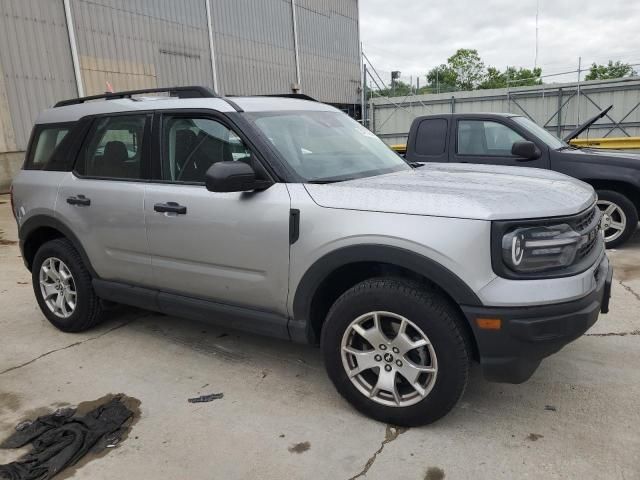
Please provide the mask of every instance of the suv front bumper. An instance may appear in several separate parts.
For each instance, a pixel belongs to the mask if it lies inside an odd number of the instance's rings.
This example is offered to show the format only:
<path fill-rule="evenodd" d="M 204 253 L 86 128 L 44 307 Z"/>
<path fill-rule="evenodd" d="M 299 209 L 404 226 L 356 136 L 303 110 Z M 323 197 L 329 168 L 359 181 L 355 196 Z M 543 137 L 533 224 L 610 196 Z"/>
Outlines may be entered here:
<path fill-rule="evenodd" d="M 480 362 L 485 378 L 490 381 L 512 383 L 520 383 L 529 379 L 539 365 L 542 359 L 554 353 L 583 334 L 597 321 L 599 314 L 608 312 L 613 270 L 605 255 L 599 266 L 594 272 L 596 279 L 596 288 L 589 294 L 579 299 L 569 302 L 547 305 L 515 308 L 489 307 L 461 307 L 474 331 Z M 500 328 L 495 330 L 478 328 L 477 319 L 500 319 Z"/>

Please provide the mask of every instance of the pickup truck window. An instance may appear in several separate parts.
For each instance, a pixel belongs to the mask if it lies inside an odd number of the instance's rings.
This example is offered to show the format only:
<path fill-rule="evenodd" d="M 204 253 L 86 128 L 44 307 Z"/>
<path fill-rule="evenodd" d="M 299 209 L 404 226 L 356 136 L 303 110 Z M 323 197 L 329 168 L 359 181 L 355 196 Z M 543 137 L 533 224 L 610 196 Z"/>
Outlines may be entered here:
<path fill-rule="evenodd" d="M 328 111 L 281 111 L 246 114 L 275 147 L 283 158 L 305 181 L 327 183 L 371 176 L 411 169 L 409 165 L 370 131 L 343 113 Z"/>
<path fill-rule="evenodd" d="M 492 121 L 476 120 L 460 120 L 458 124 L 457 153 L 463 155 L 498 156 L 511 156 L 511 149 L 514 142 L 525 140 L 522 136 L 517 133 L 510 128 L 500 123 Z"/>
<path fill-rule="evenodd" d="M 447 134 L 447 120 L 443 119 L 426 119 L 421 121 L 418 127 L 416 138 L 415 152 L 419 155 L 439 155 L 444 153 L 445 149 Z"/>
<path fill-rule="evenodd" d="M 568 146 L 568 144 L 558 138 L 534 122 L 524 117 L 512 117 L 512 119 L 541 140 L 552 149 L 556 150 Z"/>

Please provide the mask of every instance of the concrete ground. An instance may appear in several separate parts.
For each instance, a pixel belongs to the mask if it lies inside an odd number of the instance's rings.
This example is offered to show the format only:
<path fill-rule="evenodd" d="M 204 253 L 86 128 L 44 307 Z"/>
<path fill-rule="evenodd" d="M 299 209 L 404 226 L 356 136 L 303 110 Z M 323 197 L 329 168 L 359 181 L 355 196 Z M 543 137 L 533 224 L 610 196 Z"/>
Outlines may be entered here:
<path fill-rule="evenodd" d="M 0 199 L 0 439 L 8 435 L 20 420 L 64 404 L 74 404 L 121 392 L 141 400 L 141 416 L 128 438 L 107 454 L 78 468 L 72 476 L 84 479 L 131 478 L 148 479 L 346 479 L 364 477 L 371 479 L 510 479 L 531 478 L 640 479 L 640 232 L 626 248 L 611 253 L 616 269 L 611 314 L 604 316 L 586 335 L 545 361 L 530 381 L 519 386 L 485 383 L 476 367 L 472 374 L 466 393 L 454 411 L 434 425 L 403 431 L 368 419 L 355 412 L 334 390 L 323 370 L 320 350 L 212 327 L 185 320 L 134 310 L 115 311 L 101 327 L 83 334 L 65 334 L 54 329 L 42 316 L 33 297 L 29 274 L 23 266 L 6 195 Z M 187 397 L 224 391 L 224 398 L 210 403 L 189 404 Z M 18 452 L 0 450 L 0 464 L 16 459 Z"/>

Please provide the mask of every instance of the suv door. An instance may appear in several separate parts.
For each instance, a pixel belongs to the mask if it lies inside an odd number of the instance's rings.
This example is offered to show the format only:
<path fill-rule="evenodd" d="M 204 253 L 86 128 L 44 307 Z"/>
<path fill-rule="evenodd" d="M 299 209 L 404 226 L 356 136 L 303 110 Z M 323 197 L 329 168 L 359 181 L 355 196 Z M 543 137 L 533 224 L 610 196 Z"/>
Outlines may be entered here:
<path fill-rule="evenodd" d="M 56 204 L 56 215 L 75 233 L 85 250 L 96 273 L 103 279 L 145 285 L 151 284 L 151 264 L 146 237 L 143 206 L 146 182 L 150 179 L 148 153 L 151 115 L 135 113 L 103 116 L 95 118 L 78 155 L 73 172 L 66 176 L 59 189 Z"/>
<path fill-rule="evenodd" d="M 147 188 L 144 207 L 155 286 L 161 290 L 238 306 L 245 306 L 285 314 L 288 288 L 290 199 L 285 183 L 276 183 L 264 191 L 250 192 L 213 193 L 204 188 L 205 173 L 213 163 L 221 161 L 241 161 L 251 163 L 258 177 L 267 175 L 256 154 L 223 116 L 211 114 L 165 113 L 158 117 L 159 151 L 154 160 L 158 166 L 158 181 Z M 167 212 L 167 206 L 172 207 L 173 212 Z"/>
<path fill-rule="evenodd" d="M 533 167 L 538 168 L 548 168 L 548 160 L 546 149 L 542 150 L 542 154 L 539 158 L 532 160 L 527 160 L 511 154 L 511 149 L 514 142 L 528 140 L 519 131 L 504 123 L 491 119 L 458 119 L 455 124 L 456 128 L 456 133 L 451 141 L 451 161 L 461 163 L 470 163 Z"/>

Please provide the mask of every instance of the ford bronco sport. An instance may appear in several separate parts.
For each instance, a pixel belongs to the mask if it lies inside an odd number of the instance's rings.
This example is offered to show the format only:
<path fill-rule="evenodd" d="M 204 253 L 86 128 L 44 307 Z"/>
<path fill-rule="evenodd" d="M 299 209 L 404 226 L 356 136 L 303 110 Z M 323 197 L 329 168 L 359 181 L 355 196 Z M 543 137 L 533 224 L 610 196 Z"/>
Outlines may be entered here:
<path fill-rule="evenodd" d="M 464 392 L 471 361 L 478 361 L 488 380 L 518 383 L 530 378 L 542 359 L 583 334 L 608 307 L 612 271 L 605 253 L 594 188 L 562 174 L 544 170 L 475 165 L 407 163 L 364 127 L 332 107 L 308 99 L 275 97 L 220 97 L 200 86 L 167 89 L 169 96 L 148 97 L 159 89 L 111 94 L 64 101 L 38 116 L 23 168 L 13 181 L 12 198 L 24 261 L 32 276 L 35 297 L 46 318 L 62 331 L 79 332 L 96 325 L 109 301 L 300 342 L 320 344 L 329 376 L 340 393 L 359 410 L 376 419 L 398 425 L 418 425 L 433 422 L 450 411 Z"/>

